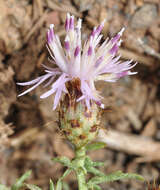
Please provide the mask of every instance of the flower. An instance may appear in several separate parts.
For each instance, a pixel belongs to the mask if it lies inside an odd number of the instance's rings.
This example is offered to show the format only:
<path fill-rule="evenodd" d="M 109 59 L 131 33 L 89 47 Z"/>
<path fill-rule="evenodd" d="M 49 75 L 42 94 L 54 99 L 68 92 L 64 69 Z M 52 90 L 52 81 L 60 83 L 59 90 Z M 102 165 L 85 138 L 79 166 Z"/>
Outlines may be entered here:
<path fill-rule="evenodd" d="M 89 37 L 82 46 L 81 37 L 81 26 L 82 20 L 78 19 L 76 27 L 74 24 L 74 16 L 70 16 L 68 13 L 65 24 L 66 36 L 64 42 L 64 49 L 63 49 L 59 38 L 54 32 L 54 26 L 52 23 L 47 33 L 47 47 L 49 52 L 52 59 L 51 62 L 57 66 L 57 68 L 48 67 L 44 65 L 45 71 L 47 73 L 33 80 L 28 82 L 18 83 L 16 84 L 23 86 L 29 85 L 33 85 L 33 86 L 19 95 L 19 97 L 31 91 L 48 79 L 48 81 L 45 86 L 51 85 L 50 89 L 39 97 L 42 98 L 46 98 L 51 95 L 55 93 L 53 108 L 55 110 L 57 106 L 63 93 L 67 93 L 66 83 L 75 79 L 80 79 L 80 84 L 81 96 L 76 100 L 77 102 L 81 101 L 85 102 L 88 109 L 90 109 L 90 105 L 91 101 L 96 102 L 99 106 L 104 107 L 101 103 L 102 98 L 99 93 L 96 89 L 94 83 L 95 81 L 102 80 L 108 82 L 114 82 L 118 80 L 118 79 L 127 75 L 132 75 L 137 73 L 129 71 L 137 64 L 132 64 L 132 61 L 120 62 L 120 56 L 116 56 L 120 45 L 122 41 L 120 38 L 124 30 L 124 27 L 116 36 L 109 40 L 107 38 L 101 45 L 100 42 L 103 36 L 101 33 L 104 25 L 104 21 L 98 26 L 94 28 Z"/>

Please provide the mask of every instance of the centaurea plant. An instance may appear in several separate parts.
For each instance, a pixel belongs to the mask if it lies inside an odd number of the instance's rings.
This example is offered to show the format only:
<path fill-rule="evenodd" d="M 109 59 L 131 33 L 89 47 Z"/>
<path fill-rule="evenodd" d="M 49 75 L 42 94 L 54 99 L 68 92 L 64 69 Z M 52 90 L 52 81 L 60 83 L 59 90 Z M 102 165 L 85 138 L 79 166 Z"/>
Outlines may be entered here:
<path fill-rule="evenodd" d="M 17 83 L 22 86 L 33 85 L 33 86 L 19 95 L 19 97 L 31 91 L 44 82 L 47 81 L 46 86 L 50 86 L 50 89 L 40 96 L 40 98 L 44 99 L 55 93 L 53 107 L 54 111 L 58 106 L 59 114 L 59 127 L 67 139 L 73 144 L 75 152 L 75 157 L 72 161 L 65 157 L 54 158 L 53 160 L 59 162 L 68 168 L 63 175 L 58 181 L 56 186 L 56 190 L 62 189 L 62 181 L 64 177 L 68 175 L 71 171 L 75 171 L 77 177 L 79 190 L 95 189 L 97 190 L 101 189 L 99 185 L 101 183 L 127 178 L 133 178 L 142 179 L 142 177 L 136 174 L 123 173 L 119 171 L 108 175 L 105 175 L 95 167 L 104 165 L 100 162 L 94 162 L 86 155 L 86 151 L 100 148 L 104 148 L 105 144 L 99 142 L 91 143 L 96 137 L 99 131 L 100 127 L 101 114 L 104 107 L 100 93 L 96 90 L 94 82 L 101 80 L 108 82 L 115 82 L 123 76 L 136 74 L 136 72 L 131 72 L 131 70 L 136 64 L 132 64 L 132 61 L 126 61 L 122 62 L 117 54 L 119 47 L 122 42 L 120 38 L 124 30 L 124 28 L 114 37 L 110 39 L 106 39 L 102 44 L 100 43 L 103 37 L 101 33 L 104 25 L 103 21 L 99 26 L 95 27 L 86 41 L 82 45 L 81 36 L 81 27 L 82 19 L 77 20 L 77 25 L 74 24 L 74 16 L 67 15 L 65 24 L 66 36 L 64 42 L 64 48 L 63 48 L 59 38 L 54 32 L 54 26 L 52 23 L 47 32 L 47 46 L 54 68 L 43 65 L 45 69 L 45 74 L 29 82 Z M 87 173 L 91 173 L 96 175 L 87 182 L 85 178 L 86 178 Z M 51 181 L 50 188 L 51 190 L 55 187 Z"/>

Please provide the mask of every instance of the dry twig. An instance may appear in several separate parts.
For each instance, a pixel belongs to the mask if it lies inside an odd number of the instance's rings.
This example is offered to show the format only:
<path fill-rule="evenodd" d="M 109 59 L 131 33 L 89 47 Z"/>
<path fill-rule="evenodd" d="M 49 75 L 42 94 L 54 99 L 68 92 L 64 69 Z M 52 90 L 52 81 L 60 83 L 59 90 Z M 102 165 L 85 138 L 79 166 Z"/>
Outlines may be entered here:
<path fill-rule="evenodd" d="M 147 162 L 156 161 L 160 160 L 160 143 L 158 142 L 153 141 L 151 138 L 142 136 L 127 134 L 114 130 L 110 130 L 106 133 L 105 134 L 104 130 L 100 130 L 98 140 L 106 143 L 109 148 L 116 150 L 125 152 L 129 154 L 133 154 L 141 156 L 140 158 L 136 158 L 135 162 Z"/>
<path fill-rule="evenodd" d="M 26 43 L 35 31 L 42 26 L 42 25 L 45 20 L 48 13 L 48 11 L 44 12 L 44 14 L 42 16 L 33 27 L 25 37 L 24 39 L 24 43 Z"/>
<path fill-rule="evenodd" d="M 61 3 L 60 5 L 55 3 L 55 2 L 48 0 L 47 1 L 49 8 L 50 8 L 56 11 L 64 12 L 68 12 L 76 16 L 81 17 L 82 16 L 81 13 L 78 12 L 71 6 L 66 5 Z"/>
<path fill-rule="evenodd" d="M 139 44 L 143 47 L 144 51 L 148 54 L 159 59 L 160 59 L 160 54 L 155 51 L 154 49 L 147 45 L 139 38 L 138 40 Z"/>
<path fill-rule="evenodd" d="M 136 61 L 144 64 L 150 66 L 154 63 L 154 59 L 152 58 L 137 54 L 137 53 L 124 49 L 120 48 L 119 53 L 120 55 L 121 53 L 121 57 L 125 59 L 132 59 Z"/>

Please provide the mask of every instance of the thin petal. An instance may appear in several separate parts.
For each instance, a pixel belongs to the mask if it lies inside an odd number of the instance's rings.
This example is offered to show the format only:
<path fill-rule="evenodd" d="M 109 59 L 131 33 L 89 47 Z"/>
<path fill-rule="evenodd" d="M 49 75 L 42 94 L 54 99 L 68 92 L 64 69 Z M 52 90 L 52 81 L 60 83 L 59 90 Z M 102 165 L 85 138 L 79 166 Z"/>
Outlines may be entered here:
<path fill-rule="evenodd" d="M 81 97 L 77 99 L 77 103 L 78 102 L 84 99 L 85 97 L 85 95 L 82 95 Z"/>
<path fill-rule="evenodd" d="M 59 102 L 62 92 L 62 90 L 58 90 L 56 93 L 55 97 L 54 98 L 54 103 L 53 110 L 55 110 Z"/>
<path fill-rule="evenodd" d="M 50 77 L 51 77 L 51 74 L 48 74 L 44 75 L 42 78 L 41 76 L 41 80 L 36 84 L 27 90 L 22 93 L 18 95 L 18 97 L 23 95 L 33 90 L 34 89 L 46 80 Z"/>
<path fill-rule="evenodd" d="M 43 99 L 48 97 L 53 94 L 56 90 L 57 89 L 53 88 L 49 90 L 40 96 L 40 98 L 42 98 Z"/>
<path fill-rule="evenodd" d="M 86 97 L 85 102 L 87 107 L 90 111 L 91 106 L 90 108 L 90 99 L 87 99 Z"/>
<path fill-rule="evenodd" d="M 54 81 L 55 77 L 55 76 L 51 77 L 51 79 L 43 86 L 46 87 L 48 86 Z"/>
<path fill-rule="evenodd" d="M 66 75 L 64 74 L 62 74 L 53 84 L 51 89 L 40 96 L 40 98 L 42 98 L 43 99 L 48 97 L 58 90 L 63 88 L 63 86 L 67 80 L 70 80 L 65 78 Z"/>
<path fill-rule="evenodd" d="M 27 82 L 17 83 L 15 84 L 22 86 L 32 85 L 38 82 L 42 77 L 39 77 L 35 79 Z"/>

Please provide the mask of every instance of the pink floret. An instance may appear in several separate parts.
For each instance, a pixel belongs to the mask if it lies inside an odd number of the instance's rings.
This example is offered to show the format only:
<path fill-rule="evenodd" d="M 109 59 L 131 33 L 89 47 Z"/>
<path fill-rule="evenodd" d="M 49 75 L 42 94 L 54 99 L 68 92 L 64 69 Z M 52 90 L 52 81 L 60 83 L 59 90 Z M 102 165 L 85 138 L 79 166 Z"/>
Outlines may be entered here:
<path fill-rule="evenodd" d="M 87 108 L 90 109 L 91 100 L 93 101 L 103 109 L 104 105 L 100 103 L 102 98 L 99 94 L 95 87 L 94 82 L 98 80 L 103 80 L 107 82 L 116 82 L 120 78 L 130 75 L 136 74 L 136 72 L 129 71 L 138 63 L 132 64 L 132 61 L 120 62 L 120 56 L 115 56 L 118 52 L 119 47 L 121 43 L 121 38 L 124 28 L 114 37 L 110 40 L 105 40 L 100 46 L 100 42 L 102 38 L 101 32 L 104 25 L 104 21 L 98 26 L 94 28 L 89 37 L 86 41 L 82 48 L 81 35 L 81 19 L 79 19 L 76 26 L 74 26 L 74 16 L 70 16 L 68 13 L 65 24 L 66 36 L 63 49 L 60 40 L 58 36 L 54 34 L 54 25 L 51 25 L 47 33 L 47 46 L 54 65 L 57 65 L 57 68 L 48 67 L 44 65 L 45 69 L 45 74 L 31 81 L 27 82 L 17 83 L 19 85 L 23 86 L 32 85 L 32 87 L 18 95 L 21 96 L 33 90 L 41 84 L 45 82 L 45 86 L 50 86 L 50 89 L 39 97 L 43 99 L 48 97 L 53 94 L 55 94 L 53 106 L 53 109 L 56 109 L 63 93 L 68 93 L 66 87 L 66 83 L 73 80 L 74 78 L 78 78 L 81 82 L 80 91 L 81 89 L 82 96 L 77 99 L 77 102 L 82 101 L 86 104 Z"/>

